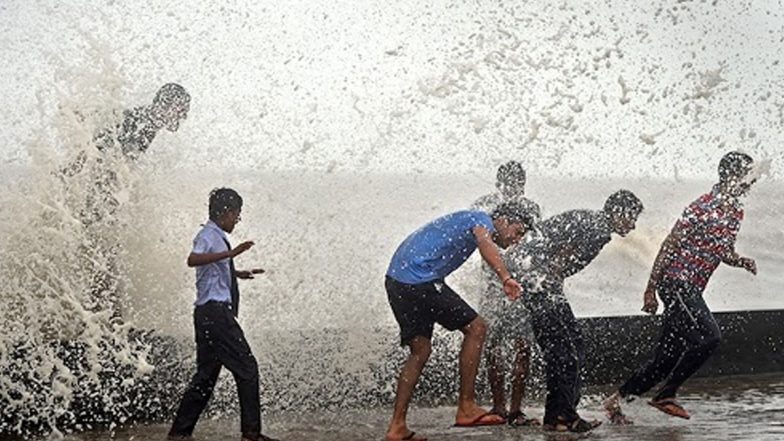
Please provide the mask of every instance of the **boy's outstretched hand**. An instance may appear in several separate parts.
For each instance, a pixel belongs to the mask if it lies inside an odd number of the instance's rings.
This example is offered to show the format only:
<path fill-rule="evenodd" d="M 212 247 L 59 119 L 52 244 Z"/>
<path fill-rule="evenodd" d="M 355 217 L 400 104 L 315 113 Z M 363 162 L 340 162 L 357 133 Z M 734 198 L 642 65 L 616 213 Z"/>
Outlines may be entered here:
<path fill-rule="evenodd" d="M 241 243 L 231 250 L 232 254 L 232 257 L 235 257 L 251 248 L 255 243 L 252 241 L 246 241 Z"/>
<path fill-rule="evenodd" d="M 262 274 L 266 271 L 265 270 L 260 268 L 255 268 L 257 269 L 247 270 L 241 270 L 235 271 L 235 274 L 237 278 L 242 279 L 254 279 L 254 275 L 257 274 Z"/>

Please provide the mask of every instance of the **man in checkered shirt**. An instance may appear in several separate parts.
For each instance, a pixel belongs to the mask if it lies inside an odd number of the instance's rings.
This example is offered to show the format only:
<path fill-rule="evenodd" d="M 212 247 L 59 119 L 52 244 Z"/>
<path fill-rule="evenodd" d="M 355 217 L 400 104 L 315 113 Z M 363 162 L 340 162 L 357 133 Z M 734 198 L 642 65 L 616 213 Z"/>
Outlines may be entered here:
<path fill-rule="evenodd" d="M 719 345 L 721 338 L 720 330 L 703 297 L 708 280 L 720 263 L 744 269 L 753 274 L 757 272 L 756 263 L 752 258 L 740 256 L 735 250 L 735 242 L 744 214 L 741 199 L 759 177 L 759 168 L 748 154 L 733 151 L 723 156 L 718 167 L 719 181 L 710 192 L 701 196 L 688 206 L 663 243 L 655 261 L 645 293 L 643 311 L 654 315 L 658 309 L 657 292 L 664 305 L 664 317 L 661 331 L 651 360 L 639 370 L 604 403 L 609 417 L 614 423 L 627 424 L 631 422 L 620 410 L 620 399 L 641 395 L 662 381 L 667 379 L 649 404 L 670 415 L 686 419 L 691 417 L 675 398 L 678 388 L 703 365 Z"/>

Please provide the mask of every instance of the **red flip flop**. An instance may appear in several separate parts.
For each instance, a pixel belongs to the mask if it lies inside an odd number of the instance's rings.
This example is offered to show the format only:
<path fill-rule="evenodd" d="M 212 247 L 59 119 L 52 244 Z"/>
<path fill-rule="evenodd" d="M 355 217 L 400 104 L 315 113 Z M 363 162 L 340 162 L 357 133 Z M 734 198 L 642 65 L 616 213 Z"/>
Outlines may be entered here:
<path fill-rule="evenodd" d="M 680 418 L 685 419 L 690 419 L 690 414 L 674 399 L 664 399 L 660 400 L 653 400 L 648 402 L 648 404 L 669 415 Z"/>
<path fill-rule="evenodd" d="M 502 425 L 506 423 L 506 420 L 494 413 L 490 412 L 486 412 L 473 420 L 469 422 L 465 423 L 460 423 L 456 422 L 454 427 L 472 427 L 489 426 Z M 490 419 L 489 417 L 501 418 L 500 420 Z"/>

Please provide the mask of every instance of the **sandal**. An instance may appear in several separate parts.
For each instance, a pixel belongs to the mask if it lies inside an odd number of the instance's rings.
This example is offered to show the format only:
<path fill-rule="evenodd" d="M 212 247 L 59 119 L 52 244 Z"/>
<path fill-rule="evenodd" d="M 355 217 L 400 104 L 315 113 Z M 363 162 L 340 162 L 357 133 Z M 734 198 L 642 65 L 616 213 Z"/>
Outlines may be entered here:
<path fill-rule="evenodd" d="M 541 425 L 540 421 L 535 418 L 529 418 L 521 411 L 513 411 L 508 414 L 506 419 L 509 425 L 514 427 L 533 426 L 537 426 Z"/>
<path fill-rule="evenodd" d="M 456 422 L 454 426 L 457 427 L 470 427 L 491 426 L 504 424 L 507 421 L 498 415 L 490 412 L 486 412 L 471 420 L 463 422 Z"/>
<path fill-rule="evenodd" d="M 588 432 L 598 427 L 602 424 L 600 421 L 594 420 L 590 422 L 579 417 L 570 422 L 563 422 L 559 420 L 559 422 L 555 424 L 547 424 L 543 426 L 544 430 L 549 431 L 561 432 L 584 433 Z"/>

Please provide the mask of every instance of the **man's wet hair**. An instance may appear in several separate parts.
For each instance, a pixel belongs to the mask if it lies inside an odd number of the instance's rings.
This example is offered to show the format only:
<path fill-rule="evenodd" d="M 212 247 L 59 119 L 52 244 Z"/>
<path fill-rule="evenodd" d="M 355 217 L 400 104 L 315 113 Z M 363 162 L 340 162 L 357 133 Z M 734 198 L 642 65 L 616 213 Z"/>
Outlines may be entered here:
<path fill-rule="evenodd" d="M 506 184 L 525 184 L 526 180 L 526 172 L 521 163 L 512 159 L 498 167 L 497 174 L 497 183 Z"/>
<path fill-rule="evenodd" d="M 518 223 L 523 225 L 528 230 L 535 228 L 539 216 L 538 209 L 538 205 L 535 204 L 535 209 L 528 205 L 519 201 L 508 201 L 495 208 L 491 214 L 491 218 L 494 220 L 504 217 L 511 223 Z"/>
<path fill-rule="evenodd" d="M 737 151 L 731 151 L 723 156 L 720 161 L 718 168 L 719 180 L 720 183 L 727 183 L 733 180 L 740 180 L 744 178 L 751 169 L 754 161 L 750 155 Z"/>
<path fill-rule="evenodd" d="M 622 189 L 610 195 L 605 202 L 604 207 L 605 212 L 613 214 L 632 214 L 636 216 L 640 214 L 643 211 L 644 207 L 640 199 L 635 194 L 628 190 Z"/>
<path fill-rule="evenodd" d="M 153 102 L 156 104 L 161 104 L 170 105 L 174 103 L 184 103 L 189 102 L 191 98 L 183 86 L 176 83 L 167 83 L 162 86 L 155 95 Z"/>
<path fill-rule="evenodd" d="M 216 188 L 211 191 L 209 197 L 209 216 L 210 220 L 215 221 L 222 215 L 231 210 L 241 210 L 243 203 L 241 196 L 234 190 L 229 188 Z"/>

